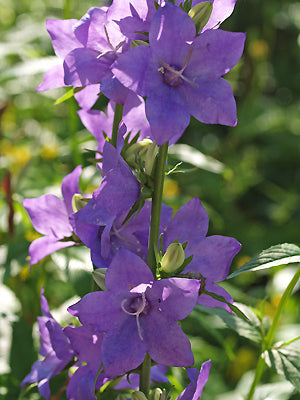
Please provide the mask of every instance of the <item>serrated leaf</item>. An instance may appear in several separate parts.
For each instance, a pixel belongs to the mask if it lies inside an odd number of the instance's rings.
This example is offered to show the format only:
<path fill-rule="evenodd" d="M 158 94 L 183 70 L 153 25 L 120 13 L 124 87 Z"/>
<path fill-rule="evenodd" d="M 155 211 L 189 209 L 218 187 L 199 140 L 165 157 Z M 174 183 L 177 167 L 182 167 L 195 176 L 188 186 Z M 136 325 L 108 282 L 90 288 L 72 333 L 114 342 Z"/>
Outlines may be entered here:
<path fill-rule="evenodd" d="M 294 244 L 286 243 L 273 246 L 266 250 L 262 251 L 259 255 L 255 257 L 251 260 L 245 263 L 242 267 L 235 271 L 227 277 L 228 280 L 242 273 L 250 271 L 255 271 L 269 268 L 277 266 L 300 262 L 300 248 Z"/>
<path fill-rule="evenodd" d="M 262 342 L 262 338 L 260 330 L 260 321 L 255 315 L 250 308 L 244 305 L 239 303 L 235 303 L 235 306 L 238 306 L 246 316 L 248 320 L 248 322 L 238 316 L 234 314 L 230 314 L 229 312 L 222 308 L 218 307 L 211 308 L 199 305 L 197 306 L 201 311 L 212 315 L 216 315 L 223 320 L 224 323 L 231 329 L 237 332 L 241 336 L 249 339 L 255 342 L 260 343 Z"/>
<path fill-rule="evenodd" d="M 267 365 L 276 371 L 280 375 L 282 375 L 289 381 L 300 391 L 300 354 L 299 341 L 297 344 L 294 342 L 286 347 L 278 348 L 279 349 L 273 348 L 265 351 L 262 355 Z"/>

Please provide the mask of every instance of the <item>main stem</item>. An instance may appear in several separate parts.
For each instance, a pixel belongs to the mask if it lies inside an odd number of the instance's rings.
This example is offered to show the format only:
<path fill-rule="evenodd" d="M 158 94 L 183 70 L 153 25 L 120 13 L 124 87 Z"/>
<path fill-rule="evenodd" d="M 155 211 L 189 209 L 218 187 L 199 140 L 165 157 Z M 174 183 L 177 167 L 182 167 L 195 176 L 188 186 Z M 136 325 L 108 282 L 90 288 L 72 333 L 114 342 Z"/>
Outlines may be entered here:
<path fill-rule="evenodd" d="M 275 332 L 283 309 L 291 293 L 298 281 L 300 277 L 300 267 L 299 267 L 283 294 L 281 298 L 274 318 L 265 340 L 263 347 L 263 352 L 271 348 Z M 259 382 L 263 372 L 265 362 L 261 355 L 257 364 L 254 379 L 247 397 L 246 396 L 246 400 L 252 400 L 256 387 Z"/>
<path fill-rule="evenodd" d="M 148 248 L 148 265 L 152 272 L 155 278 L 156 274 L 156 268 L 157 264 L 156 259 L 156 253 L 158 250 L 159 233 L 160 229 L 160 223 L 162 202 L 163 186 L 164 186 L 165 170 L 168 151 L 168 142 L 159 148 L 159 151 L 155 169 L 154 182 L 154 187 L 153 191 L 152 200 L 151 216 L 149 237 Z"/>
<path fill-rule="evenodd" d="M 123 113 L 123 105 L 116 103 L 115 106 L 114 116 L 112 134 L 111 143 L 115 148 L 117 145 L 117 141 L 118 135 L 119 125 L 122 119 Z"/>
<path fill-rule="evenodd" d="M 162 201 L 163 188 L 164 184 L 165 171 L 168 149 L 168 143 L 166 143 L 159 148 L 158 157 L 156 162 L 154 178 L 154 186 L 152 198 L 151 216 L 148 249 L 148 265 L 155 278 L 157 265 L 156 256 L 156 252 L 158 251 L 158 247 Z M 148 352 L 141 367 L 140 378 L 140 389 L 145 395 L 147 397 L 149 396 L 151 363 L 151 359 Z"/>

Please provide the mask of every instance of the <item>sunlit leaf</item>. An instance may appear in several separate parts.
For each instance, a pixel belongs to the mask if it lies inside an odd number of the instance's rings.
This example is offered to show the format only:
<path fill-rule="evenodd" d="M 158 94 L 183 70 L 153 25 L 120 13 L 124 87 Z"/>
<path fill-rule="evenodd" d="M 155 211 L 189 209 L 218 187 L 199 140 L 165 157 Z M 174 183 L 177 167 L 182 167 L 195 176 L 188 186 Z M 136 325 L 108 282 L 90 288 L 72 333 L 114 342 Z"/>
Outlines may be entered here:
<path fill-rule="evenodd" d="M 262 355 L 267 365 L 275 370 L 278 374 L 282 375 L 289 381 L 300 391 L 300 353 L 299 340 L 288 345 L 283 347 L 274 346 L 271 350 L 265 351 Z"/>
<path fill-rule="evenodd" d="M 286 243 L 270 247 L 269 249 L 262 251 L 259 255 L 255 257 L 251 260 L 245 263 L 242 267 L 235 271 L 226 278 L 229 279 L 238 275 L 244 272 L 260 270 L 277 266 L 300 262 L 300 248 L 293 244 Z"/>

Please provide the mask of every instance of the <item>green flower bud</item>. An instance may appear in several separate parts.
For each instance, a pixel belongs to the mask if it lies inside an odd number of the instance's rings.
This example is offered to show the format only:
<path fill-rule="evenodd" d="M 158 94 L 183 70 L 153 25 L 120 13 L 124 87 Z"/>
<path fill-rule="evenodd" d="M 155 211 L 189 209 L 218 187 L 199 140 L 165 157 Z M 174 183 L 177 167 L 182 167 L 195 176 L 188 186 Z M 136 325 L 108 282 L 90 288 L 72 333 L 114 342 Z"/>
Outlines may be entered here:
<path fill-rule="evenodd" d="M 94 280 L 101 290 L 106 291 L 108 290 L 105 284 L 105 277 L 107 269 L 108 268 L 97 268 L 96 270 L 92 272 L 92 275 Z"/>
<path fill-rule="evenodd" d="M 150 139 L 143 139 L 142 141 L 135 143 L 134 144 L 129 146 L 124 155 L 124 158 L 127 163 L 131 166 L 136 167 L 136 161 L 139 157 L 142 161 L 143 160 L 146 154 L 149 147 L 151 146 L 152 142 Z"/>
<path fill-rule="evenodd" d="M 161 268 L 164 272 L 169 273 L 176 271 L 183 263 L 185 259 L 185 254 L 181 243 L 173 243 L 168 246 L 168 247 L 161 261 Z"/>
<path fill-rule="evenodd" d="M 158 147 L 154 141 L 148 148 L 146 153 L 145 160 L 145 173 L 150 176 L 152 172 L 156 156 L 158 153 Z"/>
<path fill-rule="evenodd" d="M 206 1 L 201 3 L 197 4 L 190 10 L 188 14 L 193 20 L 196 26 L 198 31 L 202 29 L 207 23 L 211 15 L 213 7 L 212 3 L 208 1 Z"/>
<path fill-rule="evenodd" d="M 118 395 L 115 400 L 126 400 L 126 397 L 122 394 L 118 394 Z"/>
<path fill-rule="evenodd" d="M 74 212 L 76 212 L 83 208 L 87 203 L 88 201 L 89 200 L 80 194 L 79 193 L 75 193 L 72 198 L 72 208 Z"/>
<path fill-rule="evenodd" d="M 161 398 L 161 396 L 163 392 L 160 388 L 158 388 L 154 389 L 151 393 L 150 398 L 152 400 L 160 400 Z"/>
<path fill-rule="evenodd" d="M 132 393 L 131 398 L 133 400 L 147 400 L 147 399 L 144 393 L 140 391 L 136 391 Z"/>

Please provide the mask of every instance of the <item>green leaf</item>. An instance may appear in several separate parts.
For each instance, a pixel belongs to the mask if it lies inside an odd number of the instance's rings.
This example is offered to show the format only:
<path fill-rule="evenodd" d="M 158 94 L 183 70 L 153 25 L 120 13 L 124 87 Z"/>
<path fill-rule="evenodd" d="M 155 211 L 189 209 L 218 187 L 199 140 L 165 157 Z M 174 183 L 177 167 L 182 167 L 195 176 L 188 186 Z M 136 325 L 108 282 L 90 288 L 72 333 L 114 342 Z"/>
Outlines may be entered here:
<path fill-rule="evenodd" d="M 84 87 L 79 87 L 81 88 L 72 88 L 68 91 L 62 96 L 55 101 L 54 105 L 56 105 L 60 104 L 73 97 L 74 95 L 75 94 L 81 91 Z"/>
<path fill-rule="evenodd" d="M 260 329 L 260 321 L 250 308 L 240 303 L 235 303 L 235 307 L 239 306 L 238 307 L 247 318 L 247 321 L 236 314 L 232 314 L 222 308 L 217 307 L 211 308 L 200 305 L 196 306 L 203 312 L 207 314 L 216 315 L 223 320 L 224 323 L 231 329 L 237 332 L 241 336 L 249 339 L 254 342 L 261 343 L 262 341 L 262 337 Z"/>
<path fill-rule="evenodd" d="M 300 353 L 299 342 L 297 343 L 294 342 L 284 347 L 280 347 L 276 348 L 276 344 L 272 349 L 265 351 L 262 355 L 267 365 L 276 371 L 280 375 L 282 375 L 289 381 L 300 391 Z"/>
<path fill-rule="evenodd" d="M 293 244 L 286 243 L 273 246 L 268 249 L 263 251 L 257 256 L 248 262 L 245 263 L 242 267 L 235 271 L 226 278 L 230 279 L 244 272 L 260 270 L 273 267 L 292 263 L 296 263 L 300 262 L 300 248 Z"/>

